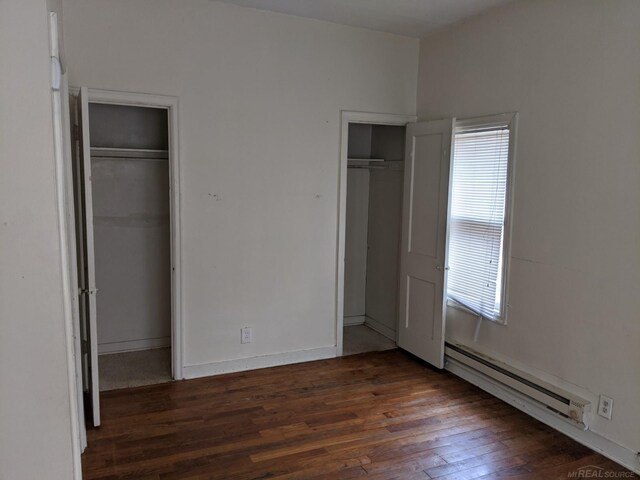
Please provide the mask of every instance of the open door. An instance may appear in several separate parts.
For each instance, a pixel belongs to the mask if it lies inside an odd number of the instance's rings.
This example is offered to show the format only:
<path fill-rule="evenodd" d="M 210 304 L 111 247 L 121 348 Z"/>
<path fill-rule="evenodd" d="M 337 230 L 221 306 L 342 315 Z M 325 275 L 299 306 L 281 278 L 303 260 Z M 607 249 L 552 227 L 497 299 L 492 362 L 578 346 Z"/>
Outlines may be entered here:
<path fill-rule="evenodd" d="M 77 240 L 76 210 L 74 200 L 73 159 L 75 155 L 72 146 L 71 130 L 72 120 L 75 116 L 71 110 L 70 99 L 68 87 L 67 73 L 63 73 L 60 94 L 64 144 L 64 189 L 66 208 L 66 222 L 68 239 L 69 277 L 71 281 L 73 331 L 74 341 L 74 353 L 77 395 L 77 403 L 81 452 L 87 447 L 86 429 L 84 407 L 82 371 L 82 333 L 80 327 L 80 307 L 79 302 L 80 298 L 75 296 L 79 292 Z"/>
<path fill-rule="evenodd" d="M 446 276 L 445 257 L 449 191 L 449 180 L 454 119 L 408 124 L 405 154 L 405 172 L 400 274 L 400 292 L 398 346 L 439 368 L 444 366 L 444 291 Z"/>
<path fill-rule="evenodd" d="M 84 87 L 80 89 L 77 101 L 77 128 L 76 139 L 78 143 L 75 173 L 75 183 L 78 200 L 75 205 L 79 205 L 77 213 L 78 237 L 78 270 L 80 322 L 82 337 L 82 346 L 84 389 L 87 399 L 86 403 L 89 407 L 88 413 L 94 427 L 100 426 L 98 355 L 97 323 L 96 314 L 96 297 L 97 291 L 96 284 L 94 246 L 90 147 L 89 125 L 88 90 Z"/>

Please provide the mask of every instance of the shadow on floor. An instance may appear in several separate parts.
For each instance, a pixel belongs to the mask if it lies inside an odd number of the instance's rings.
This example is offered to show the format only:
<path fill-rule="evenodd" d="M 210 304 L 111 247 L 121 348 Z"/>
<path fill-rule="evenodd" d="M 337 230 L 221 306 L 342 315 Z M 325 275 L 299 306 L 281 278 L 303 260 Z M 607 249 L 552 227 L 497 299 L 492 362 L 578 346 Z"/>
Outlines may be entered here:
<path fill-rule="evenodd" d="M 375 351 L 382 351 L 396 348 L 396 343 L 379 333 L 364 325 L 356 325 L 344 327 L 343 345 L 343 356 Z"/>
<path fill-rule="evenodd" d="M 160 348 L 156 349 L 121 353 L 99 355 L 99 367 L 100 391 L 106 391 L 168 382 L 172 381 L 171 372 L 171 348 Z"/>

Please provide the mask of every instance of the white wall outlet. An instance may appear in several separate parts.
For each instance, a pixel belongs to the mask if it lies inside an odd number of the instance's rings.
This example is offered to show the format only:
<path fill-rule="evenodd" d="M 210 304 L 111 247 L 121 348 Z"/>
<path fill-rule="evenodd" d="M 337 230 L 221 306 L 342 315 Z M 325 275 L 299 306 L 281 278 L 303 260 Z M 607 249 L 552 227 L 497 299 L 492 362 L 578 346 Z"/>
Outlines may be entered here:
<path fill-rule="evenodd" d="M 603 395 L 600 395 L 599 399 L 598 410 L 598 415 L 611 420 L 612 416 L 613 403 L 613 399 Z"/>
<path fill-rule="evenodd" d="M 252 329 L 249 327 L 243 327 L 241 330 L 241 342 L 242 344 L 251 343 L 252 339 Z"/>

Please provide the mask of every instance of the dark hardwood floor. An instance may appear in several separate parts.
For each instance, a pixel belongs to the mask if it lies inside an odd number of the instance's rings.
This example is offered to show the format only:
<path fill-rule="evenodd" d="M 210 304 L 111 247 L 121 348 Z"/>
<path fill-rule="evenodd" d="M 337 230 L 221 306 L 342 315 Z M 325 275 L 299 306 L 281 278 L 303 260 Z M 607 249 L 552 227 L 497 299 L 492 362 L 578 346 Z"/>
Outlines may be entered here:
<path fill-rule="evenodd" d="M 381 352 L 132 389 L 102 393 L 102 427 L 88 431 L 88 447 L 83 455 L 84 479 L 110 479 L 340 479 L 366 477 L 370 479 L 500 479 L 504 478 L 565 479 L 582 466 L 626 473 L 621 467 L 540 423 L 490 395 L 448 373 L 432 369 L 399 350 Z"/>

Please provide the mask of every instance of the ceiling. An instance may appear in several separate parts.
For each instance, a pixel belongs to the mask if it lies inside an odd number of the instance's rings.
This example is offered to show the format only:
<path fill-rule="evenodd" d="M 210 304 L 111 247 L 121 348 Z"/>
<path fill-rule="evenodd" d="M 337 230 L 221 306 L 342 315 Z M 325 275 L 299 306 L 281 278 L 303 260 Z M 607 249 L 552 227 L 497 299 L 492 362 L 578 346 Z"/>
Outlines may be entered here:
<path fill-rule="evenodd" d="M 328 21 L 353 26 L 414 37 L 421 37 L 432 31 L 457 22 L 499 5 L 507 3 L 513 0 L 220 0 L 225 3 Z"/>

